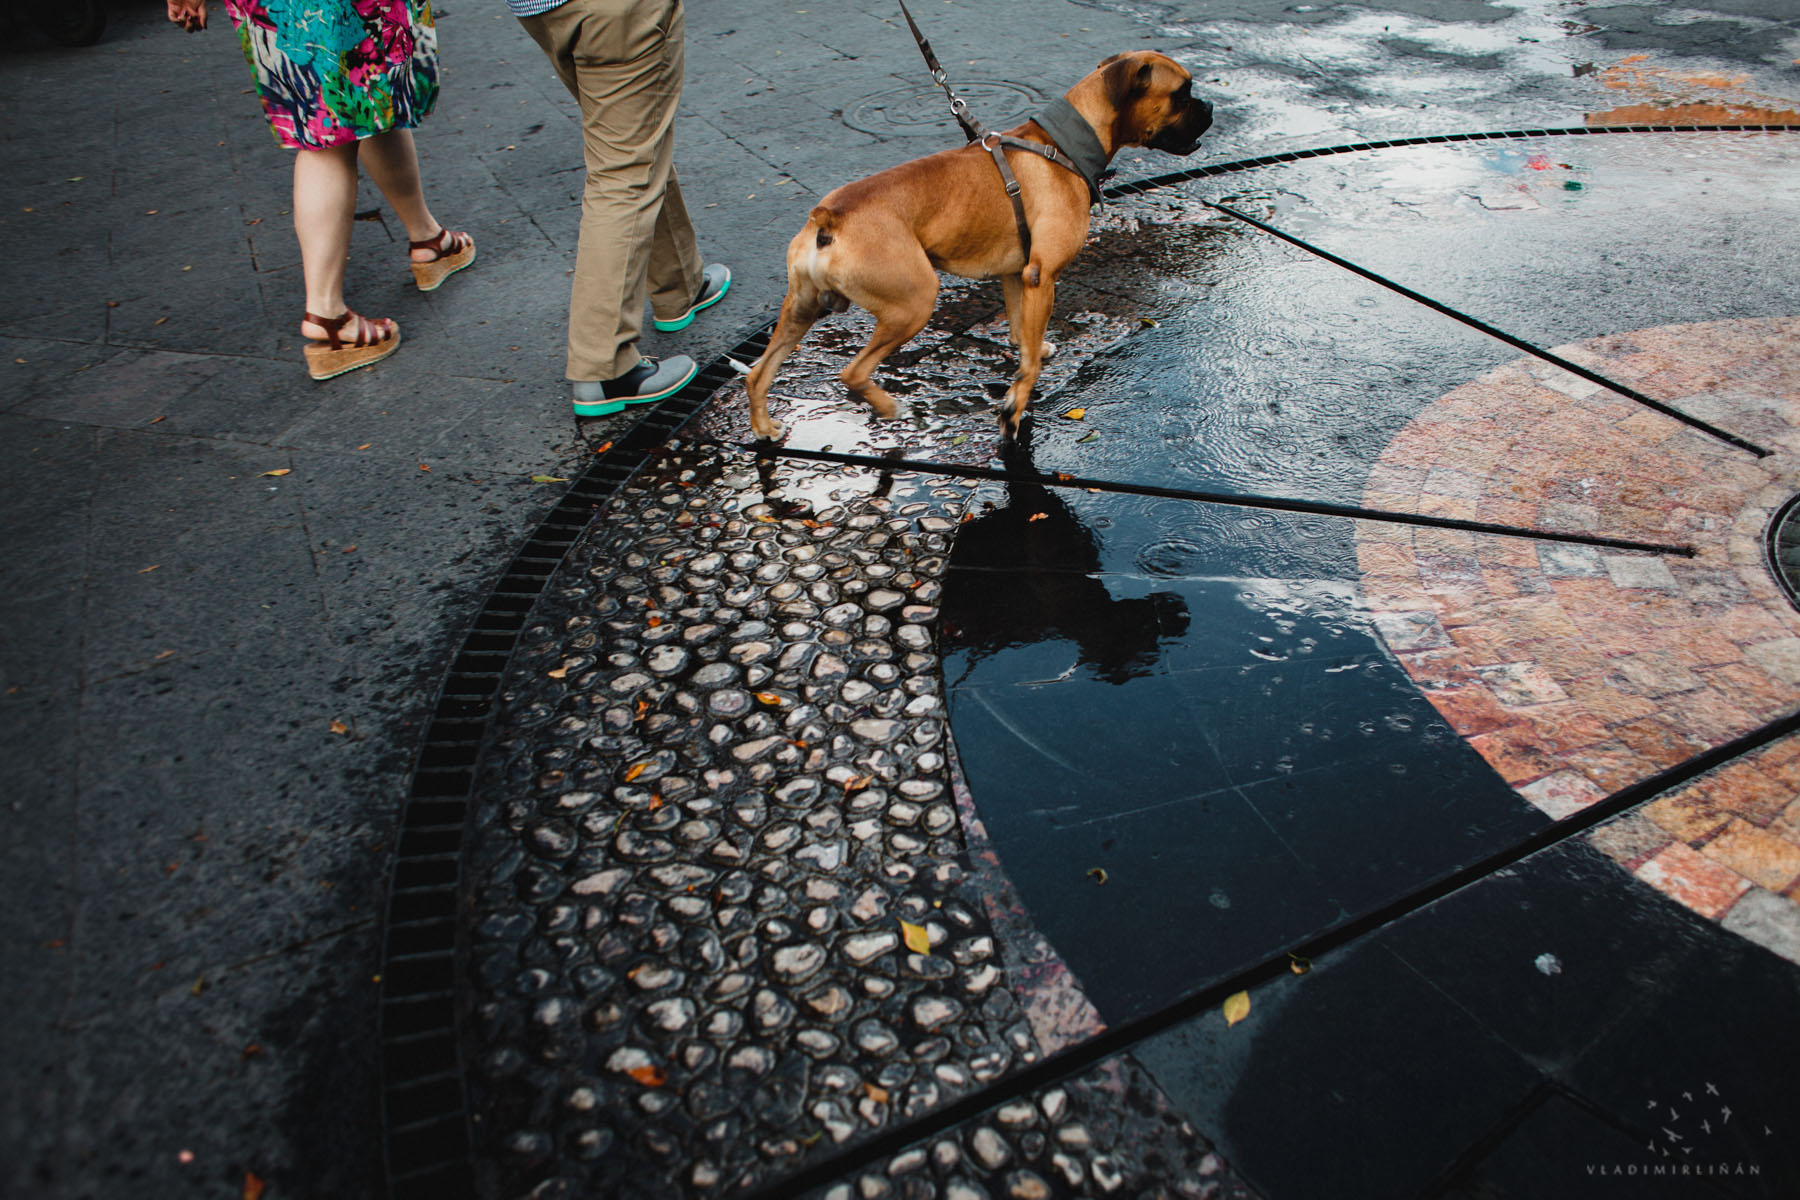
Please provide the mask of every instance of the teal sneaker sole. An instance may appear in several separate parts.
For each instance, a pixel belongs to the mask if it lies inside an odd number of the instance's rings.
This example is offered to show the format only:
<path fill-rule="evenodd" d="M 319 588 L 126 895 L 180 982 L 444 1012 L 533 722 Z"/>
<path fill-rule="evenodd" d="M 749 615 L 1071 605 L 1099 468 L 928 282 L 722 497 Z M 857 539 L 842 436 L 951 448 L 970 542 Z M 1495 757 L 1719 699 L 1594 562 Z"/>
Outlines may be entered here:
<path fill-rule="evenodd" d="M 598 401 L 571 400 L 574 415 L 582 417 L 597 417 L 613 415 L 623 411 L 626 402 L 620 399 L 610 399 Z"/>
<path fill-rule="evenodd" d="M 676 332 L 687 328 L 699 312 L 719 302 L 730 291 L 731 279 L 728 275 L 724 284 L 714 296 L 693 306 L 680 318 L 670 321 L 653 318 L 653 327 L 660 332 Z"/>

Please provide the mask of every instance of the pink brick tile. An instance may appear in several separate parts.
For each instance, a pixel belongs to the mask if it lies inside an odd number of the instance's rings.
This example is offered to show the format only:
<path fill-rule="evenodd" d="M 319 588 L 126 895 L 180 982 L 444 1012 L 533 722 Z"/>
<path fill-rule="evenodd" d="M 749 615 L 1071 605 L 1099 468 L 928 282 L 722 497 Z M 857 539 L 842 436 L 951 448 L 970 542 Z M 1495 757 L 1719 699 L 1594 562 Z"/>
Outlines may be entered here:
<path fill-rule="evenodd" d="M 1632 871 L 1667 846 L 1671 839 L 1667 832 L 1637 813 L 1629 813 L 1595 829 L 1590 835 L 1591 843 L 1619 864 Z"/>
<path fill-rule="evenodd" d="M 1716 919 L 1723 915 L 1751 885 L 1747 880 L 1682 843 L 1672 844 L 1638 867 L 1635 875 L 1707 919 Z"/>
<path fill-rule="evenodd" d="M 1775 834 L 1739 818 L 1733 818 L 1730 824 L 1702 848 L 1702 853 L 1739 875 L 1772 891 L 1782 892 L 1800 879 L 1800 847 L 1788 842 Z"/>
<path fill-rule="evenodd" d="M 1568 770 L 1561 770 L 1518 788 L 1520 794 L 1535 806 L 1554 819 L 1560 820 L 1604 798 L 1605 794 L 1598 786 L 1581 774 Z"/>

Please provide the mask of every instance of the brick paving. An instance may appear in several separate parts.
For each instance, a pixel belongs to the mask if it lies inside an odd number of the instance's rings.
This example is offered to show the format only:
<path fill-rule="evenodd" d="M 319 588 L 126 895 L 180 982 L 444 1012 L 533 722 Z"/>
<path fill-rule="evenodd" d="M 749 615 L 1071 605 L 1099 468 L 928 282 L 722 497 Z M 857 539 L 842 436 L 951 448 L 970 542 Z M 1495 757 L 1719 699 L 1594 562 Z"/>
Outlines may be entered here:
<path fill-rule="evenodd" d="M 1357 537 L 1364 598 L 1377 629 L 1441 714 L 1527 800 L 1555 819 L 1782 717 L 1800 707 L 1800 618 L 1768 567 L 1764 535 L 1776 510 L 1800 489 L 1800 318 L 1674 325 L 1597 338 L 1557 351 L 1571 360 L 1773 451 L 1760 459 L 1544 362 L 1515 360 L 1449 393 L 1393 437 L 1371 473 L 1363 501 L 1373 507 L 1692 547 L 1691 558 L 1388 524 L 1359 523 Z M 1694 911 L 1800 962 L 1800 739 L 1787 738 L 1723 767 L 1593 833 L 1594 843 L 1636 876 Z"/>

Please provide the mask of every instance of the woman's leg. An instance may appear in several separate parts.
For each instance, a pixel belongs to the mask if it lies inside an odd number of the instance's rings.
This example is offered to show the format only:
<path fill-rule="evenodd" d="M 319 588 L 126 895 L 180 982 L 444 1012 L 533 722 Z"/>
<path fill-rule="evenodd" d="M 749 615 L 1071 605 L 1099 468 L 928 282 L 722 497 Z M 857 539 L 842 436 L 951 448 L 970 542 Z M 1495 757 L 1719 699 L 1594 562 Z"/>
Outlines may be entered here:
<path fill-rule="evenodd" d="M 355 146 L 296 150 L 293 193 L 294 225 L 301 251 L 307 311 L 329 319 L 346 311 L 343 293 L 345 266 L 352 231 L 357 184 Z M 308 324 L 310 336 L 322 336 Z"/>
<path fill-rule="evenodd" d="M 410 241 L 422 241 L 436 237 L 444 229 L 430 212 L 426 203 L 411 129 L 395 129 L 363 139 L 359 144 L 359 156 L 362 165 L 405 226 Z M 416 261 L 429 261 L 437 255 L 433 249 L 414 249 L 410 256 Z"/>
<path fill-rule="evenodd" d="M 354 144 L 317 149 L 304 149 L 296 151 L 293 208 L 295 229 L 301 248 L 307 312 L 327 319 L 341 316 L 347 309 L 342 290 L 353 224 L 357 189 L 357 153 Z M 302 320 L 302 336 L 316 340 L 326 338 L 328 331 L 316 322 Z M 356 328 L 347 328 L 339 334 L 347 340 L 356 336 Z M 388 326 L 392 323 L 382 320 L 375 325 Z"/>

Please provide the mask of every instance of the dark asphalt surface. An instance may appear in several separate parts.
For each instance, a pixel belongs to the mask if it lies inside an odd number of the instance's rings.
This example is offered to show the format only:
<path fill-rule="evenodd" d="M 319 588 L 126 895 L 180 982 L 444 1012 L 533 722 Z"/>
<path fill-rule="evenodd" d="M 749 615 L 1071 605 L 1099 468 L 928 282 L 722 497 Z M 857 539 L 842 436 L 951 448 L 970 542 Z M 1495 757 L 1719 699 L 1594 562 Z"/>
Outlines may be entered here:
<path fill-rule="evenodd" d="M 481 262 L 429 299 L 410 290 L 396 221 L 358 223 L 350 280 L 352 303 L 403 324 L 408 344 L 387 364 L 315 386 L 299 362 L 297 249 L 287 219 L 288 160 L 270 141 L 224 19 L 199 38 L 180 35 L 153 4 L 121 4 L 99 46 L 70 51 L 18 30 L 0 54 L 0 227 L 10 251 L 0 318 L 8 383 L 0 394 L 6 545 L 0 569 L 0 791 L 11 812 L 0 875 L 0 1064 L 0 1194 L 36 1197 L 236 1195 L 250 1171 L 282 1196 L 376 1196 L 382 1188 L 374 1045 L 381 912 L 400 801 L 435 690 L 488 586 L 560 489 L 531 476 L 570 477 L 627 418 L 575 427 L 560 379 L 565 286 L 578 211 L 578 142 L 570 101 L 502 7 L 461 2 L 439 11 L 445 93 L 419 140 L 435 209 L 480 238 Z M 921 15 L 940 56 L 994 125 L 1011 93 L 1024 111 L 1114 51 L 1146 45 L 1187 56 L 1220 116 L 1201 153 L 1213 160 L 1376 137 L 1569 123 L 1628 101 L 1676 105 L 1720 98 L 1704 77 L 1730 77 L 1736 100 L 1796 95 L 1797 20 L 1779 0 L 1710 4 L 1675 22 L 1654 5 L 1494 4 L 1457 0 L 1331 5 L 1053 2 L 932 7 Z M 706 255 L 733 265 L 733 296 L 681 335 L 648 337 L 645 349 L 711 358 L 773 314 L 782 293 L 781 250 L 812 200 L 840 182 L 943 144 L 947 137 L 898 14 L 861 2 L 822 13 L 744 0 L 690 12 L 688 81 L 677 159 Z M 1582 68 L 1642 54 L 1660 76 L 1627 97 Z M 1124 176 L 1167 170 L 1168 159 L 1117 162 Z"/>

